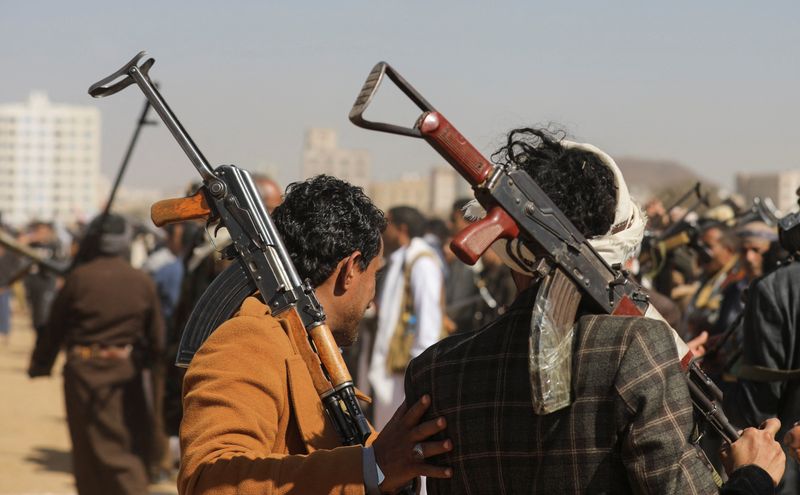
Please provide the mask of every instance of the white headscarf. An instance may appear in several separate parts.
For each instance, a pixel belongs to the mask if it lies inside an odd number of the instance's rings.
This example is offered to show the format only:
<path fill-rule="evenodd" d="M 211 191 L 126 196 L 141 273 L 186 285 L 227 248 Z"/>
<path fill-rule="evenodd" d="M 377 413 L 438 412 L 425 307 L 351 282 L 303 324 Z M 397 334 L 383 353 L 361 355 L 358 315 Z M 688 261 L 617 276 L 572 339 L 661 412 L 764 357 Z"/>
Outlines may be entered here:
<path fill-rule="evenodd" d="M 619 168 L 612 158 L 600 149 L 590 144 L 562 140 L 560 144 L 565 148 L 579 149 L 596 155 L 612 172 L 616 188 L 616 210 L 612 226 L 606 234 L 587 239 L 587 240 L 609 265 L 622 264 L 635 255 L 637 249 L 643 238 L 645 226 L 645 216 L 637 203 L 631 198 L 625 181 Z M 503 260 L 506 265 L 518 272 L 525 274 L 532 274 L 535 259 L 534 255 L 516 239 L 512 240 L 510 247 L 505 239 L 499 239 L 491 247 Z M 465 208 L 465 217 L 475 219 L 483 218 L 486 213 L 477 201 L 471 201 Z M 507 253 L 510 251 L 521 260 L 516 260 Z"/>

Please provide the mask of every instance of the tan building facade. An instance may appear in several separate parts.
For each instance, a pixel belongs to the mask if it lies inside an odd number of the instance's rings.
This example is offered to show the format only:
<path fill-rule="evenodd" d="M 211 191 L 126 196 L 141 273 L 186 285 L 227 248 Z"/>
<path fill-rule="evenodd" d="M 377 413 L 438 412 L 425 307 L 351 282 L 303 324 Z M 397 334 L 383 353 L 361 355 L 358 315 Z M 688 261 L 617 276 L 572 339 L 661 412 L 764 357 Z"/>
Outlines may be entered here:
<path fill-rule="evenodd" d="M 753 198 L 758 197 L 764 198 L 768 197 L 772 199 L 778 209 L 784 214 L 797 209 L 797 191 L 800 186 L 800 170 L 763 173 L 741 173 L 736 175 L 737 192 L 743 196 L 748 204 L 752 204 Z"/>
<path fill-rule="evenodd" d="M 370 192 L 371 197 L 379 207 L 385 210 L 395 206 L 413 206 L 428 216 L 436 216 L 444 219 L 448 218 L 455 200 L 462 196 L 468 195 L 467 183 L 448 165 L 435 165 L 427 175 L 408 175 L 396 180 L 377 182 L 373 183 Z"/>
<path fill-rule="evenodd" d="M 321 174 L 328 174 L 347 181 L 352 184 L 368 189 L 371 179 L 371 162 L 369 154 L 366 150 L 343 149 L 338 147 L 337 131 L 330 129 L 314 128 L 307 131 L 302 157 L 302 174 L 306 178 Z"/>

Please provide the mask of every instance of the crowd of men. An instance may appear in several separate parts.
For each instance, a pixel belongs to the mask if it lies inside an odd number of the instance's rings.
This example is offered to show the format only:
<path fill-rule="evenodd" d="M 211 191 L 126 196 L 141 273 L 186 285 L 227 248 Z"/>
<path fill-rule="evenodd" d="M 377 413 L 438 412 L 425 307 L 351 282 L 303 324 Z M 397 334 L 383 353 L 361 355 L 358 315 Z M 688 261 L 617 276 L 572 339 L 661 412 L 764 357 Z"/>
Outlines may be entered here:
<path fill-rule="evenodd" d="M 78 493 L 146 493 L 148 482 L 172 475 L 180 465 L 179 493 L 393 493 L 411 486 L 434 493 L 799 493 L 797 454 L 800 444 L 800 366 L 798 265 L 781 246 L 775 224 L 743 205 L 682 214 L 653 199 L 642 211 L 633 201 L 613 159 L 593 146 L 570 142 L 541 130 L 517 129 L 495 157 L 504 165 L 526 171 L 610 265 L 624 267 L 646 287 L 652 303 L 691 348 L 724 395 L 724 410 L 743 434 L 729 446 L 694 414 L 669 327 L 652 319 L 599 315 L 576 301 L 577 321 L 563 344 L 571 367 L 566 404 L 541 413 L 533 390 L 545 372 L 534 358 L 532 339 L 543 281 L 513 241 L 485 252 L 474 267 L 462 263 L 449 248 L 452 237 L 482 214 L 466 198 L 455 201 L 449 218 L 435 218 L 406 205 L 379 211 L 363 191 L 333 177 L 321 176 L 290 185 L 285 194 L 269 179 L 257 178 L 265 202 L 301 276 L 316 289 L 376 431 L 366 446 L 341 447 L 292 341 L 258 296 L 247 298 L 237 315 L 214 332 L 186 371 L 173 366 L 182 331 L 199 297 L 228 262 L 219 260 L 222 237 L 211 242 L 203 225 L 189 222 L 136 233 L 131 222 L 115 213 L 93 220 L 67 249 L 53 226 L 37 221 L 16 238 L 51 260 L 80 257 L 62 277 L 34 263 L 20 271 L 37 340 L 29 371 L 31 377 L 50 375 L 58 350 L 65 349 L 64 391 Z M 9 334 L 9 286 L 0 288 L 0 335 Z M 723 476 L 718 487 L 709 464 Z"/>

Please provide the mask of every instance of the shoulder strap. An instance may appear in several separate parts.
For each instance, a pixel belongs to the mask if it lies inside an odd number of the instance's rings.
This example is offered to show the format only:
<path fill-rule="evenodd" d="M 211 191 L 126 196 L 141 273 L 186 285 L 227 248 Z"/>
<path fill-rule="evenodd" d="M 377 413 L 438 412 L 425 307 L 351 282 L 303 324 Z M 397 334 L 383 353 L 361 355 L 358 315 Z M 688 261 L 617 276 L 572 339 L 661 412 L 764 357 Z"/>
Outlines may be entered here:
<path fill-rule="evenodd" d="M 742 365 L 740 369 L 735 373 L 736 378 L 759 382 L 793 381 L 800 379 L 800 369 L 782 370 L 760 366 L 750 365 Z"/>
<path fill-rule="evenodd" d="M 434 258 L 434 254 L 424 250 L 408 260 L 404 260 L 403 265 L 404 289 L 404 299 L 405 306 L 402 310 L 408 314 L 413 314 L 413 297 L 411 289 L 411 273 L 415 264 L 419 259 L 427 257 L 428 258 Z"/>

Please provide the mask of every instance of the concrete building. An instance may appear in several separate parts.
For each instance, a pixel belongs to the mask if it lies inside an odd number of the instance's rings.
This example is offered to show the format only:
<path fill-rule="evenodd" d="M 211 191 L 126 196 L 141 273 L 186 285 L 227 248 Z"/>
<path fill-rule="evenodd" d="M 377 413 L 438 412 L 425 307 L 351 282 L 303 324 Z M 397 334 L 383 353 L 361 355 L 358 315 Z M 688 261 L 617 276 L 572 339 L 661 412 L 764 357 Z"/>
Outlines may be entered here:
<path fill-rule="evenodd" d="M 752 203 L 754 197 L 770 197 L 780 211 L 784 214 L 797 209 L 797 191 L 800 186 L 800 170 L 763 173 L 740 173 L 736 175 L 737 192 L 743 196 L 748 204 Z"/>
<path fill-rule="evenodd" d="M 371 172 L 370 154 L 365 150 L 342 149 L 338 147 L 336 130 L 315 128 L 307 131 L 302 157 L 302 169 L 303 177 L 307 178 L 320 174 L 328 174 L 347 181 L 366 190 L 370 186 Z"/>
<path fill-rule="evenodd" d="M 396 180 L 375 182 L 370 189 L 370 196 L 377 205 L 384 210 L 396 206 L 411 206 L 416 208 L 426 215 L 439 217 L 445 219 L 449 217 L 453 203 L 459 197 L 469 195 L 467 183 L 449 165 L 438 165 L 431 168 L 429 175 L 408 175 Z"/>
<path fill-rule="evenodd" d="M 416 208 L 424 214 L 429 214 L 430 196 L 430 182 L 428 177 L 418 175 L 410 174 L 395 180 L 374 182 L 369 190 L 369 194 L 374 203 L 380 208 L 385 211 L 394 206 L 410 206 Z"/>
<path fill-rule="evenodd" d="M 77 219 L 85 219 L 96 213 L 99 207 L 97 194 L 100 163 L 100 113 L 95 107 L 52 104 L 44 93 L 32 92 L 27 102 L 0 105 L 0 210 L 4 222 L 21 225 L 32 220 L 56 221 L 68 224 Z"/>

